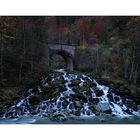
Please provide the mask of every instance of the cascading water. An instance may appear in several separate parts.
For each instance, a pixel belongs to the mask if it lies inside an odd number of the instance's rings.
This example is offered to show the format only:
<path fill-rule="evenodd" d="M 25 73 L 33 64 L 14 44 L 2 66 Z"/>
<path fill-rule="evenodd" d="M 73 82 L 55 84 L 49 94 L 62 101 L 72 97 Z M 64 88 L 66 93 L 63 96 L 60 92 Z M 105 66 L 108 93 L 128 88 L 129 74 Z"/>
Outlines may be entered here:
<path fill-rule="evenodd" d="M 104 114 L 108 114 L 111 116 L 116 116 L 121 118 L 133 116 L 139 114 L 139 106 L 137 105 L 132 106 L 128 103 L 130 102 L 134 102 L 129 99 L 126 99 L 120 96 L 115 94 L 112 89 L 109 88 L 109 87 L 98 84 L 95 79 L 92 79 L 91 77 L 84 75 L 69 74 L 62 69 L 58 70 L 57 69 L 57 74 L 52 73 L 47 77 L 43 80 L 42 80 L 40 85 L 37 85 L 37 87 L 32 89 L 29 89 L 27 93 L 28 93 L 27 96 L 15 102 L 13 106 L 12 106 L 4 113 L 3 118 L 18 118 L 22 116 L 35 116 L 46 117 L 54 121 L 62 121 L 73 118 L 78 116 L 80 118 L 94 118 L 95 116 L 99 116 Z M 46 88 L 54 82 L 57 82 L 63 79 L 63 83 L 59 82 L 62 87 L 64 84 L 64 91 L 57 91 L 57 95 L 46 100 L 42 100 L 36 105 L 32 106 L 30 102 L 30 98 L 35 95 L 43 95 Z M 49 96 L 49 92 L 48 90 L 45 96 Z"/>

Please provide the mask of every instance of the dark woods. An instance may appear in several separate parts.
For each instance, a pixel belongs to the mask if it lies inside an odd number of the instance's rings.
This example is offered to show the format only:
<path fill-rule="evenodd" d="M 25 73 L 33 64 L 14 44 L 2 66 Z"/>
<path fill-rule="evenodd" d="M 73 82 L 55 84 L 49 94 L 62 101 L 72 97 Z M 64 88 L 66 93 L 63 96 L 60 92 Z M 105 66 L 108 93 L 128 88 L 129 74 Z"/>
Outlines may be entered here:
<path fill-rule="evenodd" d="M 63 16 L 33 17 L 28 16 L 26 17 L 0 17 L 0 87 L 19 86 L 23 86 L 28 85 L 37 81 L 50 69 L 51 69 L 47 64 L 48 53 L 47 46 L 48 43 L 54 43 L 75 45 L 77 52 L 78 65 L 77 67 L 79 71 L 90 72 L 99 77 L 107 79 L 123 80 L 126 82 L 133 84 L 140 84 L 139 76 L 140 78 L 140 17 L 94 17 Z M 52 68 L 61 63 L 58 57 L 54 57 L 52 63 L 53 63 Z"/>

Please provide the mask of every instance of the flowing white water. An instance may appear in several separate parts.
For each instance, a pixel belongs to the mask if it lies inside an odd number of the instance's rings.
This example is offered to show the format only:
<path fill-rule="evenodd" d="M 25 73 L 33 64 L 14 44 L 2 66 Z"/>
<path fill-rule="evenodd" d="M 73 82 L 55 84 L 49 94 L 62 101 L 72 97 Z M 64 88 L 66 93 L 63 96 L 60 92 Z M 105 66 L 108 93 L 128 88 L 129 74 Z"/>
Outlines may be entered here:
<path fill-rule="evenodd" d="M 46 117 L 53 120 L 58 121 L 63 121 L 69 119 L 70 119 L 75 116 L 77 116 L 83 118 L 93 118 L 101 114 L 106 114 L 114 115 L 121 118 L 128 117 L 136 115 L 138 116 L 139 115 L 139 111 L 135 111 L 130 107 L 129 107 L 122 101 L 122 97 L 121 97 L 110 91 L 109 87 L 98 84 L 95 79 L 90 78 L 89 76 L 83 75 L 79 78 L 78 79 L 78 75 L 74 74 L 68 74 L 64 69 L 60 69 L 56 71 L 60 73 L 59 77 L 54 75 L 56 74 L 51 74 L 47 77 L 43 80 L 41 86 L 37 86 L 37 91 L 39 94 L 43 94 L 43 91 L 46 86 L 48 86 L 48 77 L 51 79 L 51 82 L 56 81 L 63 77 L 65 81 L 64 85 L 66 89 L 65 91 L 58 93 L 58 95 L 54 98 L 48 100 L 44 100 L 42 101 L 33 109 L 30 104 L 29 99 L 32 96 L 36 94 L 33 89 L 29 89 L 28 92 L 28 96 L 21 99 L 15 102 L 13 106 L 12 106 L 4 113 L 3 118 L 18 118 L 22 116 L 35 116 Z M 81 90 L 80 95 L 75 92 L 71 86 L 72 82 L 77 79 L 81 81 L 75 86 L 80 87 L 86 87 L 86 80 L 90 82 L 95 84 L 95 87 L 87 87 L 90 92 L 90 93 L 86 91 L 82 91 Z M 100 95 L 95 91 L 97 90 L 103 94 Z M 77 96 L 77 98 L 75 98 L 72 96 Z M 80 99 L 78 99 L 79 96 Z M 128 100 L 127 98 L 126 101 Z"/>

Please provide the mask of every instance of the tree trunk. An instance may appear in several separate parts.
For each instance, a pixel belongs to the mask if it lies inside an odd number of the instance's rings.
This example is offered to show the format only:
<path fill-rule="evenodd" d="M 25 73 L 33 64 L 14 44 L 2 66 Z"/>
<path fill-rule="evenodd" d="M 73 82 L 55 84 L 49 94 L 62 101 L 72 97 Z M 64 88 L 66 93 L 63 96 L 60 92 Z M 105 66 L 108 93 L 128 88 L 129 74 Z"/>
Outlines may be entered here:
<path fill-rule="evenodd" d="M 19 72 L 19 82 L 21 86 L 22 84 L 22 74 L 23 64 L 25 60 L 26 49 L 25 42 L 26 41 L 25 36 L 25 21 L 23 19 L 23 55 L 22 56 L 24 57 L 21 57 L 20 67 Z"/>

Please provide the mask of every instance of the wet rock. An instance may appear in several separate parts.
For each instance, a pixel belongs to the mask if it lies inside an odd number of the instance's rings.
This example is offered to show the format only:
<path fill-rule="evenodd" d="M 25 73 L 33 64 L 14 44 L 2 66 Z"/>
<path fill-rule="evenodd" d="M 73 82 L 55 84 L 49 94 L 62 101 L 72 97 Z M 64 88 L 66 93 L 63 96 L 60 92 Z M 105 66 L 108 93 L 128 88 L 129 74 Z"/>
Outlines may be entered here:
<path fill-rule="evenodd" d="M 115 102 L 119 102 L 120 100 L 121 99 L 117 96 L 115 96 L 114 99 Z"/>
<path fill-rule="evenodd" d="M 91 114 L 91 113 L 88 109 L 86 112 L 86 115 L 90 116 Z"/>
<path fill-rule="evenodd" d="M 64 121 L 68 120 L 67 119 L 67 117 L 63 114 L 52 114 L 54 115 L 50 116 L 50 120 L 59 122 Z"/>
<path fill-rule="evenodd" d="M 107 114 L 112 114 L 112 110 L 110 109 L 103 112 Z"/>
<path fill-rule="evenodd" d="M 125 104 L 126 104 L 127 107 L 133 109 L 134 111 L 138 111 L 138 107 L 136 103 L 132 100 L 126 100 Z"/>
<path fill-rule="evenodd" d="M 90 87 L 93 87 L 91 88 L 96 87 L 96 83 L 91 82 L 90 85 Z"/>
<path fill-rule="evenodd" d="M 78 109 L 73 112 L 75 116 L 80 116 L 81 115 L 81 111 L 82 110 Z"/>
<path fill-rule="evenodd" d="M 0 117 L 2 117 L 5 111 L 4 106 L 2 105 L 0 105 Z"/>
<path fill-rule="evenodd" d="M 97 81 L 100 85 L 109 86 L 110 85 L 110 81 L 101 79 L 97 80 Z"/>
<path fill-rule="evenodd" d="M 119 89 L 119 91 L 123 93 L 125 91 L 125 87 L 124 86 L 120 86 Z"/>
<path fill-rule="evenodd" d="M 42 100 L 41 99 L 39 95 L 34 95 L 29 98 L 29 102 L 31 105 L 35 105 L 40 104 L 38 103 Z"/>
<path fill-rule="evenodd" d="M 97 97 L 99 97 L 103 95 L 104 95 L 103 90 L 96 89 L 95 92 Z"/>
<path fill-rule="evenodd" d="M 100 122 L 106 122 L 106 120 L 104 119 L 100 119 Z"/>
<path fill-rule="evenodd" d="M 110 83 L 109 87 L 113 89 L 115 88 L 115 87 L 114 83 Z"/>
<path fill-rule="evenodd" d="M 72 103 L 70 103 L 69 108 L 70 109 L 72 110 L 75 109 L 74 104 Z"/>
<path fill-rule="evenodd" d="M 57 104 L 57 108 L 61 108 L 61 102 L 58 102 Z"/>
<path fill-rule="evenodd" d="M 48 84 L 44 87 L 44 92 L 48 93 L 52 88 L 52 86 Z"/>
<path fill-rule="evenodd" d="M 122 97 L 121 96 L 122 103 L 125 104 L 126 102 L 126 98 Z"/>
<path fill-rule="evenodd" d="M 64 80 L 55 80 L 51 82 L 51 86 L 54 87 L 58 87 L 64 85 L 66 81 Z"/>
<path fill-rule="evenodd" d="M 126 102 L 126 106 L 129 108 L 131 108 L 136 105 L 133 101 L 134 100 L 127 100 Z"/>
<path fill-rule="evenodd" d="M 137 105 L 136 104 L 131 108 L 135 111 L 138 111 L 139 110 Z"/>
<path fill-rule="evenodd" d="M 77 93 L 81 93 L 86 92 L 91 89 L 87 88 L 89 87 L 79 86 L 76 86 L 72 87 L 72 90 Z"/>
<path fill-rule="evenodd" d="M 59 87 L 59 92 L 63 92 L 67 90 L 67 88 L 63 85 L 59 85 L 58 89 Z"/>
<path fill-rule="evenodd" d="M 59 88 L 55 88 L 51 89 L 47 96 L 49 97 L 47 98 L 51 98 L 50 99 L 57 96 L 59 93 Z"/>
<path fill-rule="evenodd" d="M 92 111 L 92 113 L 96 114 L 97 112 L 94 106 L 88 108 Z"/>
<path fill-rule="evenodd" d="M 114 89 L 117 91 L 116 94 L 126 98 L 130 98 L 130 99 L 134 96 L 130 94 L 132 93 L 131 92 L 130 89 L 126 88 L 125 86 L 121 85 L 118 89 Z"/>
<path fill-rule="evenodd" d="M 62 106 L 67 107 L 69 103 L 69 102 L 65 100 L 65 101 L 62 102 Z"/>
<path fill-rule="evenodd" d="M 124 111 L 127 112 L 125 113 L 132 115 L 133 113 L 129 110 L 131 109 L 128 109 Z"/>
<path fill-rule="evenodd" d="M 82 103 L 79 101 L 74 101 L 74 107 L 77 108 L 82 108 Z"/>
<path fill-rule="evenodd" d="M 80 100 L 84 102 L 87 102 L 87 97 L 81 93 L 74 93 L 76 94 L 72 94 L 71 97 L 75 100 Z"/>
<path fill-rule="evenodd" d="M 30 112 L 32 115 L 36 115 L 37 112 L 35 110 L 31 110 Z"/>
<path fill-rule="evenodd" d="M 99 103 L 99 99 L 97 98 L 90 98 L 89 101 L 94 104 L 98 104 Z"/>
<path fill-rule="evenodd" d="M 103 112 L 109 110 L 110 110 L 110 108 L 109 103 L 103 102 L 99 102 L 95 107 L 96 110 L 99 111 Z"/>
<path fill-rule="evenodd" d="M 83 84 L 83 86 L 92 87 L 93 85 L 93 87 L 97 85 L 91 82 L 93 81 L 90 81 L 86 76 Z"/>
<path fill-rule="evenodd" d="M 75 86 L 79 86 L 80 82 L 81 82 L 80 79 L 75 79 L 77 80 L 72 80 L 70 86 L 71 87 Z"/>
<path fill-rule="evenodd" d="M 108 92 L 108 93 L 112 94 L 113 93 L 119 95 L 120 95 L 118 91 L 115 90 L 110 88 Z"/>
<path fill-rule="evenodd" d="M 110 92 L 107 96 L 110 102 L 111 101 L 112 103 L 113 99 L 112 92 L 111 94 Z"/>
<path fill-rule="evenodd" d="M 92 112 L 97 116 L 101 115 L 100 114 L 100 112 L 96 111 L 97 112 Z"/>
<path fill-rule="evenodd" d="M 50 114 L 45 113 L 44 112 L 43 117 L 47 117 L 48 119 L 49 115 Z"/>
<path fill-rule="evenodd" d="M 94 106 L 94 104 L 92 102 L 88 102 L 88 104 L 89 108 L 95 107 Z"/>

